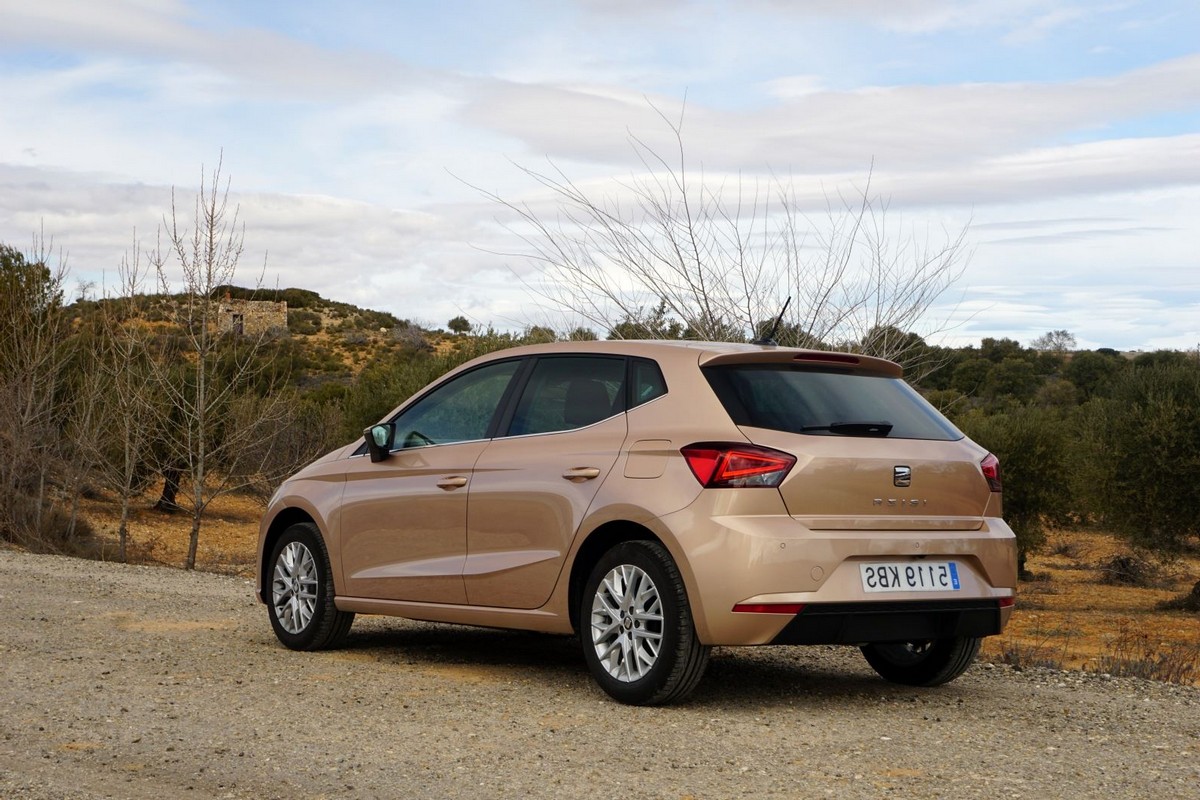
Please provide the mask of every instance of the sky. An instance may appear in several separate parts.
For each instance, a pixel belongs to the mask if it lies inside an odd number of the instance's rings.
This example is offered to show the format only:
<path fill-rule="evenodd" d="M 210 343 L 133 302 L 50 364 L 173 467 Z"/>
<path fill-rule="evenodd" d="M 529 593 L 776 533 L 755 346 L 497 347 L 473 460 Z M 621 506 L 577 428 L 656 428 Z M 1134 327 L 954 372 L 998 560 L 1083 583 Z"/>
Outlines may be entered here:
<path fill-rule="evenodd" d="M 787 176 L 807 214 L 817 217 L 828 200 L 868 185 L 887 202 L 890 229 L 938 234 L 966 229 L 970 255 L 960 280 L 934 305 L 931 341 L 952 345 L 977 344 L 983 337 L 1009 337 L 1026 344 L 1049 330 L 1068 329 L 1082 348 L 1200 348 L 1200 5 L 1192 0 L 875 0 L 441 0 L 437 2 L 193 0 L 0 0 L 0 242 L 27 250 L 40 230 L 67 259 L 69 295 L 111 293 L 121 258 L 151 246 L 175 195 L 184 207 L 219 160 L 246 231 L 238 284 L 304 288 L 436 328 L 460 313 L 475 323 L 509 330 L 546 321 L 546 309 L 531 292 L 538 266 L 515 256 L 503 210 L 480 190 L 555 215 L 553 202 L 522 168 L 559 170 L 598 199 L 620 194 L 620 185 L 645 170 L 630 137 L 670 153 L 670 130 L 659 115 L 679 121 L 692 174 L 749 182 Z"/>

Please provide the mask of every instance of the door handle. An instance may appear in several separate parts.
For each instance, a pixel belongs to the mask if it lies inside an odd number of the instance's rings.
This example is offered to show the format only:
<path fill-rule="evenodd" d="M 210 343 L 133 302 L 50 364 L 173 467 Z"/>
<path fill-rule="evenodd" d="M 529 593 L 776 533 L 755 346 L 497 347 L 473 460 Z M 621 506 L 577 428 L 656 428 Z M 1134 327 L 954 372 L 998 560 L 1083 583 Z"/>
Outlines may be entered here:
<path fill-rule="evenodd" d="M 465 486 L 469 480 L 464 476 L 451 476 L 438 480 L 437 486 L 445 490 L 451 490 Z"/>
<path fill-rule="evenodd" d="M 586 480 L 594 479 L 600 475 L 600 469 L 589 467 L 579 467 L 566 470 L 563 474 L 562 477 L 573 482 L 582 482 Z"/>

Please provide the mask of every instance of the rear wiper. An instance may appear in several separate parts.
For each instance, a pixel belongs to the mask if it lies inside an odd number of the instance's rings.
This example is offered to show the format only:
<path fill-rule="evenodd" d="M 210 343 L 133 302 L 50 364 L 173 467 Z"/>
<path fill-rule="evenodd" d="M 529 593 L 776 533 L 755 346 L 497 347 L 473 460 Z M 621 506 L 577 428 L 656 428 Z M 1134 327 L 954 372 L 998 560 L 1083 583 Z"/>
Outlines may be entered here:
<path fill-rule="evenodd" d="M 800 429 L 801 433 L 825 431 L 839 435 L 873 437 L 884 437 L 888 436 L 893 427 L 892 423 L 884 421 L 874 422 L 856 422 L 835 422 L 828 425 L 815 426 L 805 426 Z"/>

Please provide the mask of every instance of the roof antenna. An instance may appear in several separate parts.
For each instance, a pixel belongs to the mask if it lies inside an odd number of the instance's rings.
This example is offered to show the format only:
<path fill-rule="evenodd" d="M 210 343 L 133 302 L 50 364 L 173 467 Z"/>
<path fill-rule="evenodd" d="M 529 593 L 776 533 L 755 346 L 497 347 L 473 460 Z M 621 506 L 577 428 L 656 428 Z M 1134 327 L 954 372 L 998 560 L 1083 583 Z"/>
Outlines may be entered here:
<path fill-rule="evenodd" d="M 768 346 L 778 346 L 778 342 L 774 338 L 776 334 L 792 298 L 789 295 L 780 313 L 776 319 L 769 332 L 765 335 L 752 341 L 750 344 Z"/>

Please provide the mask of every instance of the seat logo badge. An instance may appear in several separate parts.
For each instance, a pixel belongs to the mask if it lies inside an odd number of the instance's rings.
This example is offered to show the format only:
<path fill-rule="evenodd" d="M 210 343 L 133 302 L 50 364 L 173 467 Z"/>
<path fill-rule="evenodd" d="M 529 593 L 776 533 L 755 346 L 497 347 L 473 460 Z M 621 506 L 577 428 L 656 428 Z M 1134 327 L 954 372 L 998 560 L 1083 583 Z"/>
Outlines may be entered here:
<path fill-rule="evenodd" d="M 911 485 L 912 473 L 910 466 L 895 466 L 893 473 L 893 482 L 896 487 L 908 487 Z"/>

